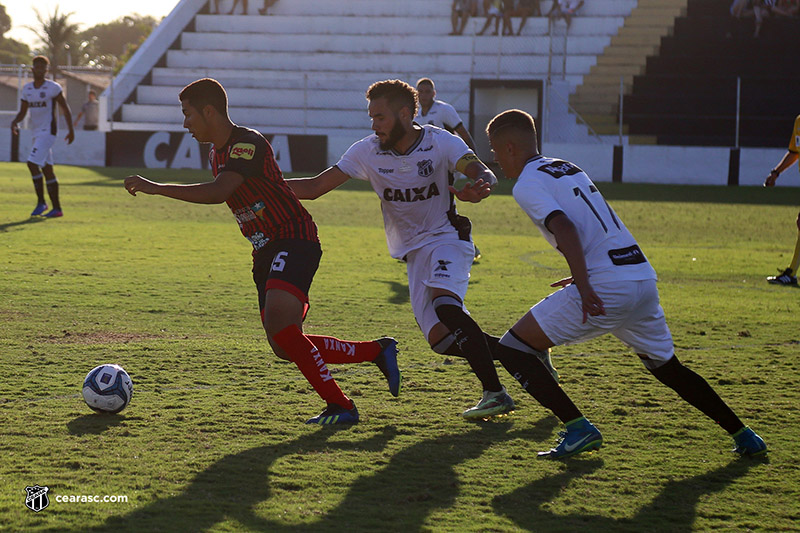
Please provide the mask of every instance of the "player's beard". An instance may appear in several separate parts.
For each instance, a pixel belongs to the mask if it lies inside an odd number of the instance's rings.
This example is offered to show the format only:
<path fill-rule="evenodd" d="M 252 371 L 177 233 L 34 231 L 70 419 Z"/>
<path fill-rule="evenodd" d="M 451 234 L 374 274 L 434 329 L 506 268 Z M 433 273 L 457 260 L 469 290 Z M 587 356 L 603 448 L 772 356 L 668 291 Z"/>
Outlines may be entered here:
<path fill-rule="evenodd" d="M 402 125 L 396 116 L 395 118 L 395 122 L 387 137 L 386 141 L 379 144 L 381 150 L 387 150 L 392 149 L 397 142 L 405 135 L 406 131 L 402 126 Z"/>

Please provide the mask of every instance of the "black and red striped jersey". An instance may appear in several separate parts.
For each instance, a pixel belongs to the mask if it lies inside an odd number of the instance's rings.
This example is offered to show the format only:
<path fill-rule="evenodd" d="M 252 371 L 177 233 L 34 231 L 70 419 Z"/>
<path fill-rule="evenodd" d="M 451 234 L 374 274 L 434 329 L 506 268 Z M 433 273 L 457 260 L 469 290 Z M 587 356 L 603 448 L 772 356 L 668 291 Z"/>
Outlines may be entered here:
<path fill-rule="evenodd" d="M 244 178 L 243 182 L 226 201 L 237 221 L 243 234 L 253 245 L 254 255 L 269 242 L 280 239 L 299 239 L 319 242 L 317 228 L 311 216 L 285 181 L 268 142 L 258 131 L 235 125 L 230 137 L 224 146 L 218 149 L 212 147 L 209 155 L 211 167 L 214 177 L 225 171 L 235 172 Z"/>

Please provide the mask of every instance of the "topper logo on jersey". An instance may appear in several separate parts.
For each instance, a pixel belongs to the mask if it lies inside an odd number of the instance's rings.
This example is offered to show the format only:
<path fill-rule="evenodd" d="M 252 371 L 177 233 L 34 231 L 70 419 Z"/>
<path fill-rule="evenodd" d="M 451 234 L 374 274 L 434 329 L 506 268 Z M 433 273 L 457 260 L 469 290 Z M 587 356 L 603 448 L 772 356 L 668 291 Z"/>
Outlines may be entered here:
<path fill-rule="evenodd" d="M 248 143 L 238 143 L 233 145 L 230 151 L 230 159 L 237 159 L 252 160 L 255 155 L 255 145 Z"/>
<path fill-rule="evenodd" d="M 441 195 L 435 182 L 428 186 L 416 187 L 408 189 L 394 189 L 388 188 L 384 189 L 383 196 L 384 200 L 389 201 L 410 202 L 423 201 L 435 196 Z"/>
<path fill-rule="evenodd" d="M 379 173 L 384 174 L 391 174 L 395 172 L 395 169 L 391 168 L 392 169 L 386 168 L 381 168 L 379 167 L 378 169 Z"/>
<path fill-rule="evenodd" d="M 428 159 L 417 162 L 418 168 L 418 174 L 423 177 L 427 177 L 431 175 L 434 171 L 432 160 Z"/>

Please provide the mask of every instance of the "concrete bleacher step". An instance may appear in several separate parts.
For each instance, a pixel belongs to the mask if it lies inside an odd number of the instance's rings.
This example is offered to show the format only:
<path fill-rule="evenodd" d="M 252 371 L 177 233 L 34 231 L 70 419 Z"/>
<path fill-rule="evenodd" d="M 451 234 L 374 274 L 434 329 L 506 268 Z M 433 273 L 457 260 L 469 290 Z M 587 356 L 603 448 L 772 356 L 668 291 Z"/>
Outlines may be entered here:
<path fill-rule="evenodd" d="M 419 71 L 451 73 L 468 72 L 490 74 L 500 72 L 504 74 L 525 75 L 547 73 L 551 67 L 546 56 L 531 56 L 519 57 L 511 56 L 455 54 L 446 55 L 410 54 L 399 56 L 389 56 L 382 54 L 362 53 L 358 54 L 330 53 L 289 52 L 265 54 L 257 52 L 244 52 L 233 54 L 222 51 L 169 50 L 167 54 L 167 67 L 210 69 L 216 68 L 296 70 L 307 71 L 340 71 L 344 73 L 351 71 L 353 62 L 358 62 L 360 68 L 374 73 L 402 71 L 410 72 Z M 596 61 L 595 55 L 585 55 L 567 56 L 565 72 L 575 74 L 587 72 Z M 560 62 L 554 68 L 560 73 Z M 392 57 L 392 61 L 387 61 L 387 57 Z"/>
<path fill-rule="evenodd" d="M 542 34 L 536 38 L 477 38 L 465 48 L 463 40 L 468 38 L 443 35 L 435 35 L 422 39 L 411 39 L 401 35 L 392 35 L 377 41 L 373 36 L 359 35 L 345 36 L 328 34 L 324 35 L 306 34 L 273 35 L 258 34 L 248 35 L 247 39 L 236 33 L 186 32 L 181 35 L 181 49 L 199 51 L 288 52 L 325 53 L 329 52 L 356 53 L 367 51 L 374 54 L 430 54 L 432 50 L 441 55 L 472 53 L 488 54 L 517 55 L 521 54 L 548 55 L 548 38 Z M 567 41 L 567 53 L 572 54 L 599 54 L 610 42 L 610 37 L 603 35 L 573 36 Z"/>
<path fill-rule="evenodd" d="M 570 98 L 570 103 L 576 111 L 596 129 L 594 124 L 586 116 L 598 117 L 604 115 L 612 118 L 616 123 L 619 106 L 619 93 L 630 94 L 634 76 L 642 73 L 647 65 L 647 57 L 656 53 L 662 37 L 671 33 L 676 18 L 686 11 L 687 0 L 663 0 L 656 1 L 640 0 L 616 35 L 611 38 L 610 44 L 598 58 L 596 64 L 584 78 L 583 84 L 579 86 Z"/>
<path fill-rule="evenodd" d="M 247 34 L 264 34 L 365 35 L 372 36 L 376 44 L 382 38 L 389 35 L 424 36 L 446 35 L 452 30 L 449 17 L 422 18 L 406 13 L 405 16 L 370 17 L 366 16 L 345 16 L 333 15 L 325 17 L 305 16 L 269 16 L 261 17 L 229 15 L 197 15 L 195 19 L 195 31 L 200 32 Z M 574 17 L 569 31 L 570 35 L 611 35 L 624 23 L 624 16 L 604 16 L 602 17 Z M 547 33 L 548 19 L 544 17 L 531 17 L 527 22 L 521 37 L 532 35 L 543 35 Z M 469 20 L 470 25 L 463 36 L 448 36 L 464 43 L 471 43 L 473 31 L 479 30 L 483 25 L 484 17 L 474 17 Z M 502 39 L 513 40 L 519 37 L 483 35 L 481 39 Z"/>

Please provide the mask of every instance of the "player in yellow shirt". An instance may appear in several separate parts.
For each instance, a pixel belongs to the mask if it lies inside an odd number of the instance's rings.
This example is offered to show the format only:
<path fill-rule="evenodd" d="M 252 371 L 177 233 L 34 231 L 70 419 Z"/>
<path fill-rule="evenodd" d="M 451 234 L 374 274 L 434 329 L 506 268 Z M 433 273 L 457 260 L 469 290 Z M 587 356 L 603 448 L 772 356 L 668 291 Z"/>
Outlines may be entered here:
<path fill-rule="evenodd" d="M 800 114 L 795 119 L 792 135 L 787 152 L 776 167 L 771 170 L 764 183 L 764 187 L 773 187 L 779 175 L 795 163 L 798 159 L 800 151 Z M 767 277 L 767 281 L 772 284 L 797 286 L 797 271 L 800 264 L 800 212 L 797 219 L 798 235 L 794 252 L 789 266 L 778 275 Z"/>

